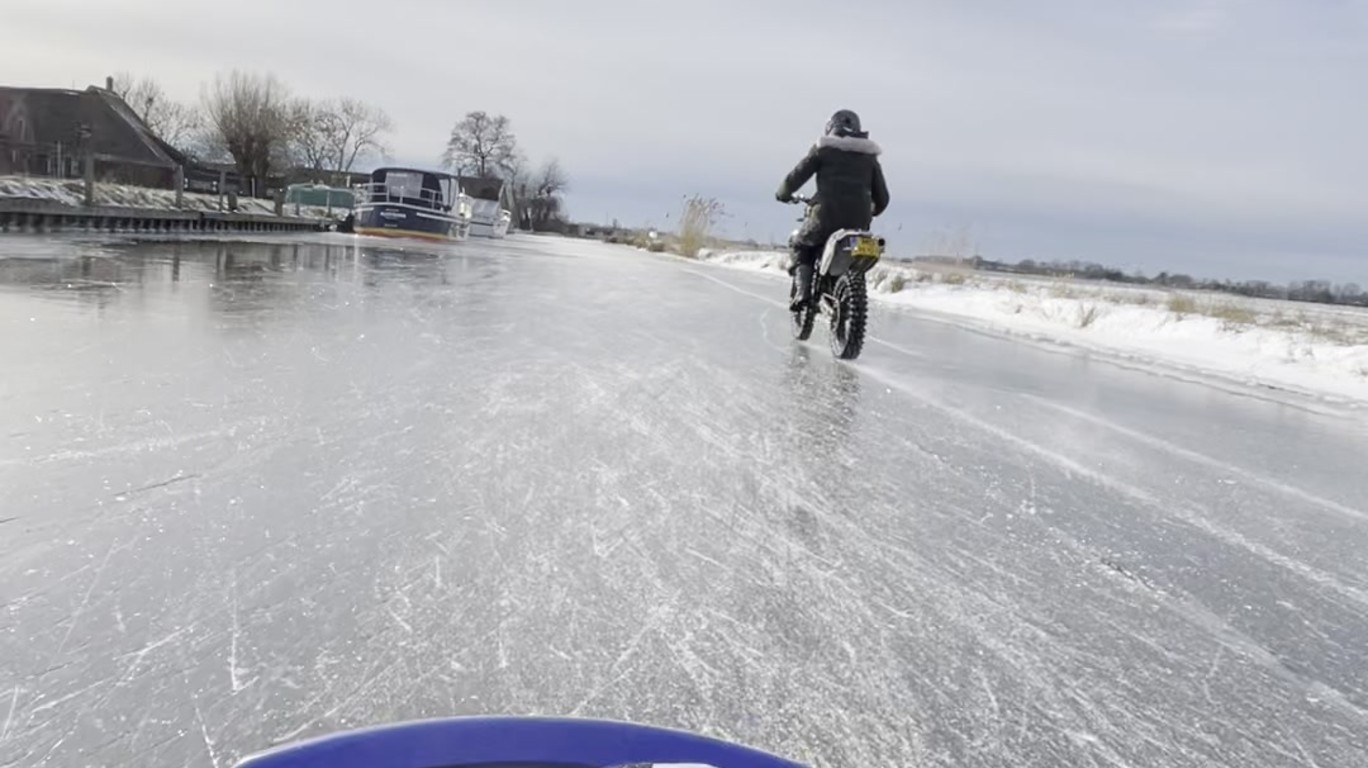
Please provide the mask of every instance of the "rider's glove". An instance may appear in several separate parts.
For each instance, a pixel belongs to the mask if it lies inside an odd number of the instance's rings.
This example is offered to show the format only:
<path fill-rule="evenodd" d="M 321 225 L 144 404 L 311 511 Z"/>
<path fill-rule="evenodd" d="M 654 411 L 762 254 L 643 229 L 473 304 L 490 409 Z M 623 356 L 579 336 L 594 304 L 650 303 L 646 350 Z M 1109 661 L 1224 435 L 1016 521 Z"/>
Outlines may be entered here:
<path fill-rule="evenodd" d="M 792 195 L 782 192 L 776 192 L 776 198 L 779 202 L 784 203 L 792 203 Z"/>

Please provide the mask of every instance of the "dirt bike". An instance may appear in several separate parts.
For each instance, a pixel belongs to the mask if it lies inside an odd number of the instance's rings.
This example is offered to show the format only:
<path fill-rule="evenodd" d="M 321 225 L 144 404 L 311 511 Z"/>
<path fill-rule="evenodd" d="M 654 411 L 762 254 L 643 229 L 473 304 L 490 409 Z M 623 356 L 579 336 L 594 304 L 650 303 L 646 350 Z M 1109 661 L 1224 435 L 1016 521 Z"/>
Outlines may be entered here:
<path fill-rule="evenodd" d="M 886 244 L 883 238 L 864 230 L 842 229 L 829 236 L 814 272 L 811 299 L 804 307 L 792 311 L 792 327 L 795 338 L 805 341 L 810 337 L 818 314 L 827 314 L 830 325 L 830 343 L 833 354 L 839 359 L 852 360 L 859 356 L 865 339 L 868 313 L 868 301 L 865 273 L 881 259 Z M 790 293 L 791 302 L 800 294 L 796 264 L 790 271 L 793 277 Z M 810 210 L 814 203 L 810 197 L 793 196 L 791 202 L 804 204 Z M 797 230 L 789 242 L 792 249 Z M 806 221 L 806 215 L 798 220 Z"/>

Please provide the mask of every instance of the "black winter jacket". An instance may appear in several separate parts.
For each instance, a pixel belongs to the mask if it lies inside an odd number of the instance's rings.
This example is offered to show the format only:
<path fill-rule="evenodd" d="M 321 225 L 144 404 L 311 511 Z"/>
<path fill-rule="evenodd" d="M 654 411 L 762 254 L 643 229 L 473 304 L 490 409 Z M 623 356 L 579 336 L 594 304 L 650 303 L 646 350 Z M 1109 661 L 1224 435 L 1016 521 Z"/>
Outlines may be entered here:
<path fill-rule="evenodd" d="M 882 214 L 889 204 L 889 194 L 878 156 L 882 152 L 877 143 L 867 138 L 830 136 L 823 136 L 782 182 L 777 195 L 781 199 L 788 199 L 815 175 L 817 180 L 815 203 L 797 237 L 796 245 L 814 247 L 823 246 L 830 234 L 839 229 L 869 229 L 873 217 Z"/>

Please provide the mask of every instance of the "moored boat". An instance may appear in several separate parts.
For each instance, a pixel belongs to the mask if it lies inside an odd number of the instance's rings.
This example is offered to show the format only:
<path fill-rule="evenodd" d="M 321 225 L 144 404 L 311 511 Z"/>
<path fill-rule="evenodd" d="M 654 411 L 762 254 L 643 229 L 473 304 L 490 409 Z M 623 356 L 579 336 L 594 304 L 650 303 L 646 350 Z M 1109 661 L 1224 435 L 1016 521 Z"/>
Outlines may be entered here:
<path fill-rule="evenodd" d="M 464 240 L 470 233 L 472 218 L 471 199 L 462 192 L 459 178 L 449 174 L 410 168 L 387 167 L 374 170 L 369 182 L 358 187 L 359 197 L 355 209 L 353 229 L 357 234 L 417 238 L 429 240 Z"/>
<path fill-rule="evenodd" d="M 509 191 L 507 185 L 500 179 L 492 178 L 460 177 L 459 181 L 462 189 L 471 199 L 472 211 L 471 235 L 479 237 L 502 238 L 506 236 L 512 222 L 512 214 L 505 206 Z"/>

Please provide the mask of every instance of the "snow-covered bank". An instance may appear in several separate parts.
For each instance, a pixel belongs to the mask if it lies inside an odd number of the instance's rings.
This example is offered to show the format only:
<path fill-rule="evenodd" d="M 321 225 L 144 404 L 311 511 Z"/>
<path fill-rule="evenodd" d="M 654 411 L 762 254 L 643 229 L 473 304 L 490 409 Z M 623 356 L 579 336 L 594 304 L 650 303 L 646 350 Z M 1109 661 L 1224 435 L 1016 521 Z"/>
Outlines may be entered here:
<path fill-rule="evenodd" d="M 180 207 L 176 206 L 176 195 L 174 190 L 101 183 L 96 183 L 94 205 L 107 207 L 212 212 L 219 210 L 219 196 L 187 192 L 183 194 Z M 76 207 L 84 205 L 84 181 L 16 176 L 0 176 L 0 199 L 40 200 Z M 273 201 L 242 197 L 237 200 L 237 213 L 260 215 L 274 215 L 275 210 Z M 301 205 L 297 213 L 294 205 L 285 205 L 283 211 L 283 216 L 316 219 L 328 218 L 327 208 Z M 337 217 L 343 209 L 333 209 L 333 216 Z"/>
<path fill-rule="evenodd" d="M 983 330 L 1070 345 L 1130 360 L 1259 387 L 1270 387 L 1335 399 L 1368 403 L 1368 310 L 1220 295 L 1058 280 L 1026 280 L 975 272 L 933 272 L 891 263 L 877 267 L 870 275 L 871 296 L 879 303 L 928 313 Z M 723 266 L 786 277 L 787 254 L 770 252 L 703 252 L 699 260 Z"/>

